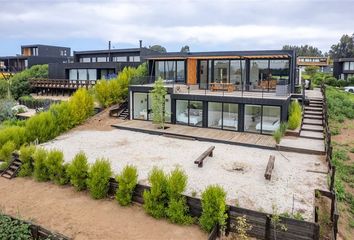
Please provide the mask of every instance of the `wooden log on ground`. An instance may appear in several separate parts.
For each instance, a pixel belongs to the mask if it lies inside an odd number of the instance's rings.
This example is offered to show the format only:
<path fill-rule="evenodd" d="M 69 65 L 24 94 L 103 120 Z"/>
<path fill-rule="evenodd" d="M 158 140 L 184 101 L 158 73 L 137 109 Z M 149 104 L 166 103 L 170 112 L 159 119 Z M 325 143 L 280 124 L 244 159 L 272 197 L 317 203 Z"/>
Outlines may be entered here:
<path fill-rule="evenodd" d="M 197 158 L 194 162 L 196 165 L 197 163 L 199 168 L 203 167 L 203 162 L 205 158 L 209 156 L 212 157 L 213 155 L 213 151 L 215 148 L 215 146 L 212 146 L 210 147 Z"/>
<path fill-rule="evenodd" d="M 274 155 L 270 155 L 267 166 L 265 172 L 264 177 L 265 175 L 265 179 L 270 180 L 271 178 L 272 171 L 274 167 L 275 157 Z"/>

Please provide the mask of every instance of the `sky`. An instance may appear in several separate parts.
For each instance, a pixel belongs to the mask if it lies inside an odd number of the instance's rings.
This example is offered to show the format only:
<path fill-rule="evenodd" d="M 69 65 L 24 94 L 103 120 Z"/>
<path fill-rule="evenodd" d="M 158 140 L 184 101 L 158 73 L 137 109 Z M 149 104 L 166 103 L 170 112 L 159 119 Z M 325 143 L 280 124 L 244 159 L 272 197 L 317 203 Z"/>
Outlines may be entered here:
<path fill-rule="evenodd" d="M 20 54 L 20 45 L 33 44 L 44 44 L 71 47 L 72 51 L 107 49 L 109 39 L 114 48 L 121 48 L 138 47 L 140 38 L 145 46 L 158 44 L 166 47 L 168 51 L 179 51 L 183 45 L 189 45 L 192 51 L 252 50 L 281 49 L 284 44 L 298 45 L 311 44 L 324 51 L 328 51 L 331 45 L 337 43 L 342 35 L 354 33 L 354 0 L 211 0 L 119 0 L 115 1 L 91 0 L 0 0 L 0 56 Z"/>

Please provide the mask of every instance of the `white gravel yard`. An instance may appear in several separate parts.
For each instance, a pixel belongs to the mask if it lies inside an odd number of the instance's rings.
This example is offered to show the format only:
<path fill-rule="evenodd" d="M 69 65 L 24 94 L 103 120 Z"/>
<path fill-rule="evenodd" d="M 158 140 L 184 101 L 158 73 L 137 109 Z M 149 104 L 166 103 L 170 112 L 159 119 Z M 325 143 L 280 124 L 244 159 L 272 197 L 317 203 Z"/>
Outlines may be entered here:
<path fill-rule="evenodd" d="M 155 166 L 162 168 L 165 172 L 169 172 L 177 166 L 185 170 L 188 176 L 188 183 L 186 194 L 190 195 L 195 191 L 198 197 L 207 185 L 218 184 L 224 188 L 227 193 L 228 202 L 233 205 L 237 204 L 241 207 L 268 212 L 272 212 L 272 205 L 276 206 L 279 212 L 291 212 L 294 204 L 294 211 L 300 211 L 307 220 L 313 219 L 314 189 L 326 189 L 326 174 L 310 172 L 307 170 L 318 171 L 326 171 L 326 165 L 321 156 L 284 152 L 278 152 L 274 150 L 267 150 L 224 144 L 175 139 L 123 130 L 115 129 L 111 131 L 72 131 L 42 145 L 49 150 L 53 148 L 63 150 L 67 162 L 71 161 L 77 152 L 83 150 L 92 164 L 96 158 L 104 157 L 109 159 L 115 173 L 119 173 L 128 163 L 137 166 L 139 174 L 139 182 L 146 185 L 149 171 Z M 205 160 L 203 168 L 198 168 L 193 161 L 211 145 L 215 145 L 214 156 Z M 265 180 L 264 173 L 270 154 L 275 155 L 275 164 L 271 181 Z M 243 168 L 243 170 L 233 170 Z"/>

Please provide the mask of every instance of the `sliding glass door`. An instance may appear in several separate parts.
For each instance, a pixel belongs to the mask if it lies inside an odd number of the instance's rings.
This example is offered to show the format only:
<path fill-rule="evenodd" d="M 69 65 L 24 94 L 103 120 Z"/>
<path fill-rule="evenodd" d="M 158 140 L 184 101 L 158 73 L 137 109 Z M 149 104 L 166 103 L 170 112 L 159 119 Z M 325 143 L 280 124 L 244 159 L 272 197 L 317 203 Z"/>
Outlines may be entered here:
<path fill-rule="evenodd" d="M 227 103 L 209 102 L 208 103 L 208 127 L 213 128 L 225 129 L 230 130 L 237 131 L 238 129 L 238 104 Z"/>
<path fill-rule="evenodd" d="M 203 105 L 202 101 L 197 101 L 181 100 L 177 100 L 176 103 L 176 122 L 180 124 L 184 124 L 194 126 L 202 126 L 203 118 Z"/>

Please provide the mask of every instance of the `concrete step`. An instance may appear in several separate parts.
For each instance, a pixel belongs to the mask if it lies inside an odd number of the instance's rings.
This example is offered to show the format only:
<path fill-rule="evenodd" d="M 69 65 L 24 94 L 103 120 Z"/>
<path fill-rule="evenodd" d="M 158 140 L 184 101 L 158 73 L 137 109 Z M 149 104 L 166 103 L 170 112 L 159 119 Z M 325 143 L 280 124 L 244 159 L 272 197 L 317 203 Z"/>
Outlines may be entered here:
<path fill-rule="evenodd" d="M 285 137 L 281 140 L 280 144 L 277 145 L 277 149 L 281 151 L 295 152 L 300 153 L 308 154 L 325 155 L 324 141 L 322 140 L 318 140 L 306 138 L 298 137 Z"/>
<path fill-rule="evenodd" d="M 307 131 L 320 132 L 322 133 L 323 131 L 323 126 L 312 125 L 304 124 L 303 125 L 301 129 L 303 132 L 303 130 Z"/>
<path fill-rule="evenodd" d="M 313 119 L 305 118 L 304 116 L 303 122 L 304 124 L 311 125 L 317 125 L 322 126 L 323 122 L 322 123 L 322 119 Z"/>
<path fill-rule="evenodd" d="M 323 119 L 322 115 L 318 115 L 304 114 L 304 119 L 313 119 L 322 120 Z"/>
<path fill-rule="evenodd" d="M 322 107 L 318 108 L 320 107 L 305 107 L 305 112 L 309 111 L 313 111 L 322 112 L 323 111 Z"/>
<path fill-rule="evenodd" d="M 304 130 L 302 132 L 301 130 L 300 137 L 305 138 L 317 140 L 323 140 L 324 138 L 323 133 L 310 131 Z"/>
<path fill-rule="evenodd" d="M 318 111 L 313 111 L 305 110 L 304 114 L 307 115 L 318 115 L 322 116 L 324 114 L 322 112 Z"/>

